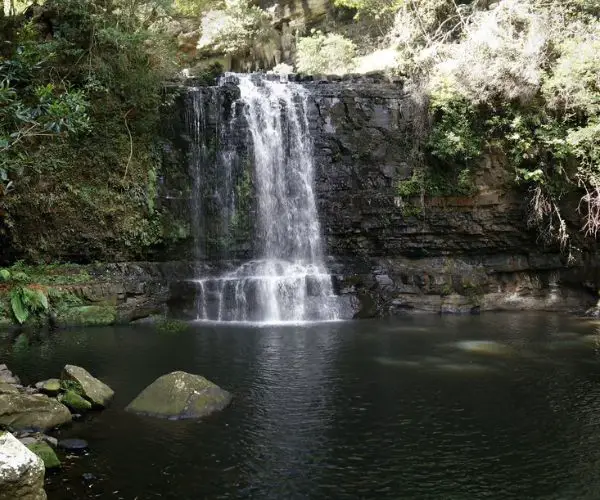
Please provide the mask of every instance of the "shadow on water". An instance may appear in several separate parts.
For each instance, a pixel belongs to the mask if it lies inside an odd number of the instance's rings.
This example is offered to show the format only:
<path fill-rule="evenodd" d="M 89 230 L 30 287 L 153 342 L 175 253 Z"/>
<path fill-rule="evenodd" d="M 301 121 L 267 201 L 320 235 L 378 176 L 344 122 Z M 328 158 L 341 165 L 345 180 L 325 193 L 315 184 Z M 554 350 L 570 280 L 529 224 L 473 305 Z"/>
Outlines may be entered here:
<path fill-rule="evenodd" d="M 91 448 L 89 455 L 66 458 L 64 470 L 49 477 L 47 490 L 50 500 L 100 498 L 145 499 L 252 498 L 271 499 L 342 498 L 439 499 L 597 499 L 600 488 L 600 358 L 599 326 L 586 321 L 545 314 L 502 314 L 471 317 L 412 317 L 397 319 L 254 328 L 237 325 L 190 324 L 188 329 L 168 333 L 152 326 L 70 329 L 17 346 L 8 336 L 0 336 L 0 358 L 28 384 L 57 374 L 65 363 L 81 364 L 116 390 L 113 406 L 59 432 L 61 436 L 86 438 Z M 176 422 L 137 417 L 122 410 L 139 391 L 158 376 L 177 369 L 202 374 L 235 394 L 232 406 L 202 422 Z"/>

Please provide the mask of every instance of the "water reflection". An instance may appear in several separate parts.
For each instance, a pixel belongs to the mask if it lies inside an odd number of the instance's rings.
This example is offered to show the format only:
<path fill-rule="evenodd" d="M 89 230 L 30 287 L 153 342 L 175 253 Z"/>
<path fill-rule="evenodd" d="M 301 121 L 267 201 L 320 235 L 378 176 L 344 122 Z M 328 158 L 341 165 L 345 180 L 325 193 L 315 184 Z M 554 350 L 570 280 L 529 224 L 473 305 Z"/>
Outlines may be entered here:
<path fill-rule="evenodd" d="M 218 498 L 305 499 L 336 498 L 547 500 L 595 500 L 600 489 L 600 366 L 597 324 L 558 316 L 525 314 L 443 318 L 429 317 L 265 329 L 234 326 L 194 325 L 187 331 L 167 336 L 149 326 L 71 330 L 29 343 L 27 356 L 0 337 L 0 359 L 29 382 L 55 375 L 66 361 L 81 364 L 108 381 L 117 392 L 112 408 L 64 431 L 62 435 L 82 437 L 91 443 L 92 454 L 66 464 L 66 471 L 50 479 L 49 500 L 100 498 L 155 498 L 180 499 Z M 200 373 L 235 394 L 230 408 L 203 422 L 164 422 L 123 413 L 122 408 L 145 386 L 161 374 L 177 369 Z M 85 471 L 98 477 L 91 487 L 80 481 Z"/>

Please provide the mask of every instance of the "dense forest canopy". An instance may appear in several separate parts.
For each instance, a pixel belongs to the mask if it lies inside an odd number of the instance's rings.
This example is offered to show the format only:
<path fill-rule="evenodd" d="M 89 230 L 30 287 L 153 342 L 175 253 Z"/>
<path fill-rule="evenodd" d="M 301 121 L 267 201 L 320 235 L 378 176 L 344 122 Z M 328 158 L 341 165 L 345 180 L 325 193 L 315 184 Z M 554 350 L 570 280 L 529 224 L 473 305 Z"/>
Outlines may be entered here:
<path fill-rule="evenodd" d="M 573 235 L 581 231 L 594 238 L 600 228 L 600 8 L 597 0 L 472 0 L 337 0 L 323 3 L 328 14 L 313 20 L 297 15 L 283 21 L 278 4 L 267 6 L 242 0 L 149 0 L 50 0 L 37 4 L 4 0 L 0 41 L 0 235 L 24 258 L 43 261 L 45 253 L 86 260 L 101 256 L 118 260 L 145 257 L 148 249 L 185 236 L 189 230 L 173 226 L 155 200 L 160 163 L 156 144 L 161 106 L 169 103 L 163 85 L 187 68 L 203 74 L 218 61 L 258 59 L 269 50 L 277 55 L 265 69 L 280 72 L 341 73 L 380 70 L 405 78 L 426 119 L 415 139 L 413 177 L 399 182 L 398 193 L 404 198 L 453 194 L 472 195 L 477 189 L 473 180 L 482 157 L 489 154 L 502 155 L 518 186 L 529 193 L 529 221 L 548 242 L 558 241 L 568 255 L 573 249 Z M 35 241 L 28 239 L 28 227 L 45 220 L 47 236 Z M 570 223 L 564 211 L 580 213 L 581 224 Z M 65 229 L 64 239 L 53 236 Z M 280 50 L 282 44 L 293 48 Z"/>

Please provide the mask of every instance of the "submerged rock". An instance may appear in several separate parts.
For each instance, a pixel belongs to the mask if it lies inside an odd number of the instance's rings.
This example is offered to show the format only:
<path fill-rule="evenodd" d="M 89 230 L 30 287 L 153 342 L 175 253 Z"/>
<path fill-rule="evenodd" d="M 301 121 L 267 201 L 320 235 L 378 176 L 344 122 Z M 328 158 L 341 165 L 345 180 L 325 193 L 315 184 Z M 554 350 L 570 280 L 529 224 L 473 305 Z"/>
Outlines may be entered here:
<path fill-rule="evenodd" d="M 63 370 L 61 377 L 62 381 L 73 382 L 73 390 L 91 402 L 93 406 L 102 407 L 106 407 L 112 399 L 114 395 L 114 391 L 110 387 L 94 377 L 83 368 L 73 365 L 66 365 Z"/>
<path fill-rule="evenodd" d="M 203 377 L 181 371 L 177 371 L 162 376 L 147 387 L 126 407 L 126 411 L 163 418 L 176 419 L 191 419 L 200 418 L 221 410 L 227 406 L 231 400 L 231 395 L 227 392 Z"/>
<path fill-rule="evenodd" d="M 32 395 L 20 394 L 0 394 L 0 424 L 4 425 L 16 430 L 23 429 L 34 429 L 45 430 L 62 425 L 71 421 L 71 414 L 66 406 L 55 400 L 40 394 Z"/>
<path fill-rule="evenodd" d="M 72 438 L 64 439 L 58 441 L 58 447 L 59 447 L 68 451 L 75 452 L 82 452 L 88 449 L 88 442 L 82 439 Z"/>
<path fill-rule="evenodd" d="M 454 346 L 463 351 L 475 354 L 495 356 L 508 356 L 514 354 L 514 349 L 511 347 L 501 343 L 493 341 L 473 340 L 461 341 L 455 343 Z"/>
<path fill-rule="evenodd" d="M 43 462 L 46 469 L 48 469 L 60 467 L 61 463 L 55 452 L 46 442 L 42 441 L 37 441 L 32 443 L 26 444 L 26 447 L 40 458 L 41 458 Z"/>
<path fill-rule="evenodd" d="M 75 412 L 86 411 L 92 409 L 92 404 L 73 390 L 68 390 L 59 396 L 59 401 Z"/>
<path fill-rule="evenodd" d="M 47 497 L 44 490 L 44 476 L 45 470 L 43 461 L 15 438 L 12 434 L 0 431 L 0 500 L 46 500 Z"/>

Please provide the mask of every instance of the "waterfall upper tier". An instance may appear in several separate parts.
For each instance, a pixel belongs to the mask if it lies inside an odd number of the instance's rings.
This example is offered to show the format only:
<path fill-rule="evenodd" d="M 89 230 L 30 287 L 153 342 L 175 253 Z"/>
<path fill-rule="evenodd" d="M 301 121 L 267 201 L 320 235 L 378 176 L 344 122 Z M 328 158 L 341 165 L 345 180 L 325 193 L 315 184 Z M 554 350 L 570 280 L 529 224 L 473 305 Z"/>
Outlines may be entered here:
<path fill-rule="evenodd" d="M 218 172 L 223 181 L 211 195 L 215 199 L 224 200 L 222 213 L 225 232 L 243 215 L 234 211 L 234 198 L 242 194 L 234 186 L 231 164 L 239 160 L 236 144 L 231 144 L 232 130 L 237 120 L 243 120 L 246 127 L 250 169 L 249 178 L 255 198 L 252 216 L 253 235 L 256 259 L 247 262 L 234 271 L 223 276 L 198 279 L 198 319 L 213 321 L 246 321 L 270 323 L 337 320 L 340 316 L 338 300 L 333 291 L 332 280 L 324 263 L 322 239 L 314 191 L 314 156 L 307 115 L 308 92 L 300 84 L 271 80 L 255 75 L 229 75 L 224 79 L 229 84 L 236 83 L 241 96 L 232 105 L 229 124 L 220 124 L 223 133 L 219 133 Z M 202 176 L 209 160 L 202 132 L 204 121 L 199 100 L 206 96 L 198 89 L 191 89 L 194 95 L 190 109 L 190 128 L 192 140 L 190 171 L 194 177 L 194 186 L 197 194 L 192 209 L 202 212 L 202 197 L 207 195 L 204 189 Z M 196 232 L 201 242 L 204 229 L 201 224 L 207 217 L 203 212 L 195 216 Z"/>

